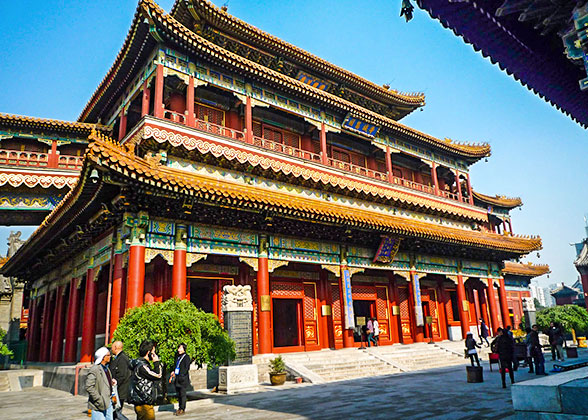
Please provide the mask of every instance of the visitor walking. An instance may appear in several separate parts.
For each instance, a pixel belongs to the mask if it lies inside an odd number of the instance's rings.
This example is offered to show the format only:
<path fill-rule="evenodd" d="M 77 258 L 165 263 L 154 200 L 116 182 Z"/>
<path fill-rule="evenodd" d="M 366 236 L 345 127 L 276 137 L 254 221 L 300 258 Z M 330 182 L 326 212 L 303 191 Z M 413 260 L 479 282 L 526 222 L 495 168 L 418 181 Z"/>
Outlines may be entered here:
<path fill-rule="evenodd" d="M 502 388 L 506 388 L 505 376 L 506 374 L 506 369 L 508 369 L 511 384 L 515 384 L 513 367 L 514 347 L 514 342 L 511 336 L 500 327 L 498 330 L 498 336 L 496 344 L 496 348 L 499 356 L 499 360 L 502 384 Z"/>
<path fill-rule="evenodd" d="M 532 346 L 531 337 L 532 329 L 528 327 L 526 329 L 525 346 L 526 344 L 527 354 L 526 361 L 529 368 L 528 374 L 529 373 L 534 373 L 534 368 L 532 354 Z"/>
<path fill-rule="evenodd" d="M 512 338 L 514 338 L 513 336 L 512 327 L 509 325 L 508 325 L 505 330 L 507 335 L 508 335 Z"/>
<path fill-rule="evenodd" d="M 123 420 L 129 420 L 122 412 L 124 406 L 124 402 L 128 401 L 129 389 L 131 375 L 130 360 L 127 354 L 123 350 L 123 343 L 120 341 L 115 341 L 111 347 L 112 359 L 110 363 L 110 369 L 112 373 L 113 379 L 115 379 L 117 383 L 117 387 L 119 404 L 116 404 L 114 411 L 114 419 Z"/>
<path fill-rule="evenodd" d="M 88 394 L 88 407 L 91 411 L 91 420 L 113 420 L 113 407 L 112 403 L 113 389 L 113 382 L 111 373 L 107 365 L 110 361 L 110 352 L 106 347 L 102 347 L 95 351 L 95 359 L 94 363 L 89 369 L 86 379 L 85 389 Z"/>
<path fill-rule="evenodd" d="M 470 359 L 471 365 L 473 368 L 474 366 L 474 361 L 476 362 L 478 367 L 480 367 L 480 363 L 476 349 L 477 346 L 477 348 L 481 348 L 481 346 L 477 344 L 471 332 L 466 333 L 466 338 L 465 342 L 467 354 Z"/>
<path fill-rule="evenodd" d="M 190 368 L 191 360 L 186 352 L 187 346 L 183 343 L 178 346 L 175 362 L 175 370 L 171 373 L 170 382 L 174 381 L 178 396 L 179 407 L 175 414 L 177 416 L 185 414 L 186 404 L 186 392 L 187 388 L 190 384 L 189 372 Z"/>
<path fill-rule="evenodd" d="M 483 319 L 480 319 L 480 345 L 482 345 L 484 341 L 486 342 L 486 346 L 489 348 L 490 344 L 488 340 L 489 332 L 488 328 Z"/>
<path fill-rule="evenodd" d="M 532 356 L 535 366 L 535 371 L 536 375 L 547 375 L 545 372 L 545 360 L 543 354 L 542 347 L 540 343 L 538 326 L 536 324 L 532 326 L 532 330 L 529 335 L 530 335 L 531 356 Z"/>
<path fill-rule="evenodd" d="M 156 400 L 157 392 L 155 382 L 161 380 L 162 376 L 162 369 L 160 361 L 155 351 L 155 343 L 151 340 L 144 340 L 139 347 L 139 358 L 131 361 L 131 367 L 133 371 L 131 378 L 131 386 L 129 396 L 129 402 L 135 405 L 135 412 L 137 416 L 137 420 L 155 420 L 154 404 Z M 152 370 L 150 362 L 154 363 Z"/>
<path fill-rule="evenodd" d="M 561 328 L 559 324 L 550 321 L 550 327 L 548 333 L 549 338 L 549 342 L 551 347 L 552 360 L 556 360 L 556 354 L 559 361 L 564 361 L 563 350 L 563 344 L 564 340 Z"/>
<path fill-rule="evenodd" d="M 374 332 L 373 323 L 372 318 L 369 318 L 366 325 L 367 337 L 367 341 L 368 347 L 370 347 L 372 342 L 374 342 L 375 345 Z"/>
<path fill-rule="evenodd" d="M 372 318 L 373 329 L 374 331 L 375 346 L 379 346 L 379 337 L 380 333 L 379 324 L 376 318 Z"/>

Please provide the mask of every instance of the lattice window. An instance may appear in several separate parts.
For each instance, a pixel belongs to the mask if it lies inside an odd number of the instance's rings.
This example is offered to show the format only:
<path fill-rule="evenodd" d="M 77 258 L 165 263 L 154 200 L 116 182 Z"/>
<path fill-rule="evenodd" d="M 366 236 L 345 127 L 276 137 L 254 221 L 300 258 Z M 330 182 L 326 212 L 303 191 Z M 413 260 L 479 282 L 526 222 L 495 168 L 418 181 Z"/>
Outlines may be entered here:
<path fill-rule="evenodd" d="M 446 308 L 447 315 L 448 319 L 454 320 L 453 310 L 452 305 L 450 300 L 447 305 L 446 303 L 445 309 Z"/>
<path fill-rule="evenodd" d="M 384 288 L 378 287 L 376 288 L 377 294 L 376 307 L 377 313 L 377 317 L 381 319 L 382 318 L 387 318 L 387 296 L 386 289 Z"/>
<path fill-rule="evenodd" d="M 312 152 L 318 155 L 318 153 L 319 155 L 321 150 L 320 147 L 320 142 L 316 141 L 312 141 Z"/>
<path fill-rule="evenodd" d="M 272 296 L 280 297 L 299 298 L 304 298 L 304 292 L 303 285 L 299 283 L 287 282 L 273 282 L 271 285 Z"/>
<path fill-rule="evenodd" d="M 286 131 L 284 131 L 283 134 L 284 144 L 285 144 L 292 147 L 299 148 L 300 148 L 300 136 L 294 133 Z"/>
<path fill-rule="evenodd" d="M 387 171 L 387 169 L 385 161 L 377 160 L 376 161 L 377 167 L 377 171 L 384 173 L 388 172 Z"/>
<path fill-rule="evenodd" d="M 307 320 L 315 319 L 315 302 L 316 304 L 314 285 L 312 284 L 304 284 L 304 298 L 303 302 L 304 308 L 304 318 Z"/>
<path fill-rule="evenodd" d="M 366 160 L 365 156 L 358 153 L 350 153 L 351 161 L 354 165 L 360 166 L 362 167 L 366 167 Z"/>
<path fill-rule="evenodd" d="M 253 135 L 258 137 L 262 137 L 262 128 L 261 124 L 257 122 L 253 122 Z"/>
<path fill-rule="evenodd" d="M 224 125 L 224 111 L 204 105 L 196 104 L 196 113 L 197 119 L 219 125 Z"/>
<path fill-rule="evenodd" d="M 341 310 L 340 293 L 338 285 L 331 285 L 332 295 L 332 310 L 333 318 L 339 320 L 341 319 Z"/>
<path fill-rule="evenodd" d="M 376 300 L 376 289 L 374 286 L 352 285 L 352 295 L 354 299 L 359 299 Z"/>
<path fill-rule="evenodd" d="M 409 318 L 410 316 L 409 311 L 408 292 L 407 288 L 398 288 L 399 302 L 400 310 L 400 314 L 401 318 Z"/>
<path fill-rule="evenodd" d="M 332 148 L 331 155 L 332 153 L 332 158 L 336 160 L 348 163 L 351 161 L 349 153 L 346 152 L 342 150 L 336 148 Z"/>

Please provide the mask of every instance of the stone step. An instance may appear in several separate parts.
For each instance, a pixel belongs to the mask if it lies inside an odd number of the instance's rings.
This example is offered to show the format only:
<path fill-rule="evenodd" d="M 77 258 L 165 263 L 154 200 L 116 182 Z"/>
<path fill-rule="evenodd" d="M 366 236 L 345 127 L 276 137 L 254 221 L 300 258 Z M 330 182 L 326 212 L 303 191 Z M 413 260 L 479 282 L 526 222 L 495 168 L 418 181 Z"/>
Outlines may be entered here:
<path fill-rule="evenodd" d="M 0 375 L 0 392 L 4 392 L 11 391 L 10 383 L 9 380 L 8 376 L 4 375 Z"/>

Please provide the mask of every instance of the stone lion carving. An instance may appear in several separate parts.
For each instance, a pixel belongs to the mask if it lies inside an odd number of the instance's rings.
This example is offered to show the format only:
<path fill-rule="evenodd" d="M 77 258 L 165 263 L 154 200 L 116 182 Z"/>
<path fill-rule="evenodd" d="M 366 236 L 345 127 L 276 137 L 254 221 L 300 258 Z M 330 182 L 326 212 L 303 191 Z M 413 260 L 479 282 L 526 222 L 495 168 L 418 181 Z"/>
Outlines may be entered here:
<path fill-rule="evenodd" d="M 522 301 L 523 311 L 530 312 L 536 311 L 536 310 L 533 297 L 522 297 Z"/>
<path fill-rule="evenodd" d="M 222 311 L 248 310 L 252 311 L 253 309 L 251 290 L 251 286 L 247 285 L 244 286 L 240 285 L 227 285 L 223 287 L 222 306 Z"/>

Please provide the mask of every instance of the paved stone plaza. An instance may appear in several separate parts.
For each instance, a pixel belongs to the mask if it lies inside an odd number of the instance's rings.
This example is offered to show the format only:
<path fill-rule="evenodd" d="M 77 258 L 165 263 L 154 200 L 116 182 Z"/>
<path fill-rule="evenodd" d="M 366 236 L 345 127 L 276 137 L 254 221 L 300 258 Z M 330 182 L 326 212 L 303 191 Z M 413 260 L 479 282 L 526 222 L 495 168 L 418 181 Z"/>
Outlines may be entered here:
<path fill-rule="evenodd" d="M 393 418 L 414 419 L 505 419 L 513 414 L 510 388 L 503 390 L 500 385 L 500 376 L 496 368 L 490 373 L 487 362 L 484 366 L 484 384 L 468 384 L 466 380 L 465 367 L 453 367 L 433 370 L 328 383 L 319 385 L 301 384 L 290 384 L 280 388 L 262 386 L 260 392 L 231 396 L 202 393 L 192 393 L 193 400 L 188 403 L 186 419 L 309 419 L 389 419 Z M 20 392 L 0 393 L 0 420 L 29 420 L 50 419 L 69 420 L 85 418 L 86 398 L 47 388 L 33 388 Z M 164 407 L 157 414 L 158 419 L 175 419 L 171 406 Z M 537 377 L 527 373 L 527 368 L 521 368 L 515 375 L 519 382 Z M 134 413 L 132 408 L 125 410 L 128 418 L 135 419 Z M 551 368 L 551 361 L 546 367 Z"/>

